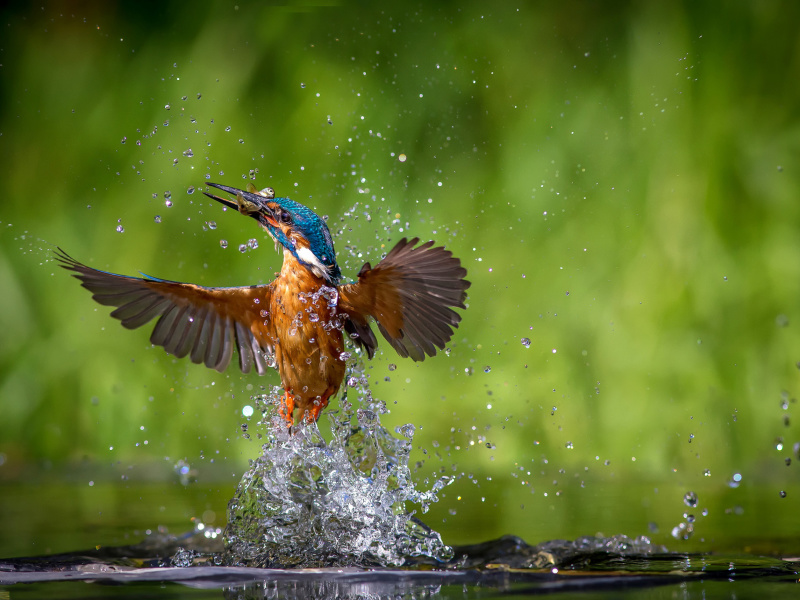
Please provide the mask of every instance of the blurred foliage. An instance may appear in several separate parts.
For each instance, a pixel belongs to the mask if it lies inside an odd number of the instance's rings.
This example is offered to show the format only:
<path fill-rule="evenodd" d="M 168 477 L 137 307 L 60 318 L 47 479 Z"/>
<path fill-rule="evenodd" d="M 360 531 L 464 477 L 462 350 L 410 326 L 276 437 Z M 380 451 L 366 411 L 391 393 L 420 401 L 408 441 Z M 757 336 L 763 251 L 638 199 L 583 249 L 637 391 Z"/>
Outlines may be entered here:
<path fill-rule="evenodd" d="M 259 445 L 241 438 L 242 406 L 276 378 L 212 373 L 148 345 L 149 331 L 126 332 L 51 260 L 56 245 L 95 268 L 219 286 L 267 282 L 279 268 L 281 258 L 250 221 L 223 211 L 200 193 L 206 180 L 240 186 L 251 177 L 328 215 L 343 270 L 349 277 L 404 235 L 436 239 L 462 258 L 473 284 L 464 320 L 447 354 L 413 365 L 385 348 L 369 366 L 374 394 L 387 401 L 389 426 L 414 422 L 420 479 L 440 470 L 461 476 L 426 520 L 454 543 L 513 532 L 535 541 L 560 522 L 565 537 L 574 535 L 573 518 L 631 480 L 678 490 L 675 497 L 639 509 L 631 522 L 624 504 L 604 520 L 631 535 L 647 533 L 647 520 L 661 522 L 661 542 L 680 518 L 683 490 L 729 498 L 732 473 L 742 473 L 741 496 L 719 506 L 787 518 L 791 505 L 778 494 L 797 482 L 796 411 L 800 277 L 800 89 L 796 2 L 745 3 L 564 3 L 310 6 L 257 3 L 54 3 L 2 8 L 0 140 L 5 196 L 0 213 L 0 286 L 3 304 L 0 352 L 0 482 L 24 481 L 42 468 L 54 478 L 81 463 L 136 468 L 152 463 L 166 477 L 181 458 L 205 477 L 223 477 L 231 489 Z M 757 490 L 762 493 L 758 511 L 747 502 Z M 238 252 L 253 237 L 261 247 Z"/>

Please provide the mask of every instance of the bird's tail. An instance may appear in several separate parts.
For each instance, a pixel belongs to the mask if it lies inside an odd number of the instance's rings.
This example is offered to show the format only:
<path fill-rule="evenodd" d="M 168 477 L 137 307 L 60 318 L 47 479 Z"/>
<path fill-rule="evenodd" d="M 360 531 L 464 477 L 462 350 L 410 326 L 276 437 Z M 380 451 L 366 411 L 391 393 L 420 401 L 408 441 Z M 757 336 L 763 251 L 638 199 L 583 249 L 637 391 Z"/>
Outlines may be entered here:
<path fill-rule="evenodd" d="M 340 287 L 340 308 L 350 316 L 345 327 L 356 343 L 363 347 L 371 358 L 377 346 L 377 341 L 369 325 L 369 316 L 376 321 L 380 331 L 401 357 L 410 357 L 417 362 L 436 354 L 437 348 L 444 349 L 462 318 L 452 308 L 465 308 L 466 291 L 471 284 L 465 279 L 466 269 L 461 266 L 460 260 L 442 247 L 433 247 L 433 240 L 414 248 L 420 239 L 403 239 L 373 268 L 368 262 L 362 267 L 356 283 Z"/>

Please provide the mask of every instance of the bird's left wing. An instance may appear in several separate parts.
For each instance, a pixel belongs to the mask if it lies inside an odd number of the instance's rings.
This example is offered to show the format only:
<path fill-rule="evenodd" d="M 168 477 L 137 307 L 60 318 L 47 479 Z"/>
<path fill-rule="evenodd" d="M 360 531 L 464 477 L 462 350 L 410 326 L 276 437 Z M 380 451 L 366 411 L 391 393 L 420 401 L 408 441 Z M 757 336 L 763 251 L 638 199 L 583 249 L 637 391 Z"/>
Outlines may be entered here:
<path fill-rule="evenodd" d="M 467 272 L 451 252 L 429 241 L 418 246 L 419 238 L 408 240 L 404 237 L 394 247 L 374 268 L 367 262 L 360 271 L 356 283 L 339 286 L 339 308 L 349 316 L 344 328 L 353 338 L 355 343 L 366 349 L 369 359 L 373 356 L 378 342 L 371 330 L 368 318 L 376 320 L 379 330 L 400 356 L 419 361 L 436 354 L 437 348 L 444 349 L 462 318 L 452 308 L 465 309 L 466 290 L 472 285 L 465 278 Z"/>
<path fill-rule="evenodd" d="M 159 279 L 147 276 L 142 278 L 119 275 L 94 269 L 75 260 L 59 248 L 55 256 L 63 268 L 69 270 L 93 295 L 93 299 L 103 305 L 118 307 L 110 314 L 129 329 L 138 328 L 154 318 L 159 317 L 150 338 L 151 343 L 163 347 L 167 352 L 180 358 L 189 355 L 192 362 L 204 364 L 221 372 L 229 366 L 235 343 L 239 353 L 239 367 L 246 374 L 254 364 L 259 374 L 265 373 L 268 366 L 268 357 L 273 351 L 272 344 L 259 326 L 264 321 L 272 289 L 266 285 L 224 288 L 213 288 Z"/>

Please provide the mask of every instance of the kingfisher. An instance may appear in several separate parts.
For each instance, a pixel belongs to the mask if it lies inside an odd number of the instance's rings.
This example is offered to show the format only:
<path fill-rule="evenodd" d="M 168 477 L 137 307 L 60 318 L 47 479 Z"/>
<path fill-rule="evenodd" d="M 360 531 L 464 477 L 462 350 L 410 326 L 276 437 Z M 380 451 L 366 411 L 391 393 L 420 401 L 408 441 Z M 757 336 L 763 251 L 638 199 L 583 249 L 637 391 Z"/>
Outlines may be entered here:
<path fill-rule="evenodd" d="M 445 348 L 462 318 L 453 308 L 465 309 L 466 290 L 471 286 L 460 260 L 432 241 L 419 244 L 419 238 L 401 239 L 373 268 L 368 261 L 361 267 L 355 282 L 343 283 L 331 235 L 325 221 L 309 208 L 286 197 L 276 197 L 273 188 L 258 190 L 249 181 L 245 190 L 213 183 L 206 184 L 230 195 L 232 199 L 205 192 L 206 196 L 255 220 L 284 252 L 281 271 L 271 283 L 238 287 L 207 287 L 148 276 L 127 276 L 89 268 L 59 248 L 54 257 L 82 283 L 100 305 L 117 307 L 111 314 L 127 329 L 136 329 L 158 317 L 149 341 L 178 358 L 189 356 L 191 361 L 224 372 L 229 365 L 236 349 L 240 371 L 265 374 L 271 366 L 277 368 L 284 392 L 279 411 L 290 427 L 299 420 L 314 422 L 342 385 L 349 355 L 345 346 L 345 336 L 371 360 L 378 346 L 371 321 L 399 355 L 419 362 Z"/>

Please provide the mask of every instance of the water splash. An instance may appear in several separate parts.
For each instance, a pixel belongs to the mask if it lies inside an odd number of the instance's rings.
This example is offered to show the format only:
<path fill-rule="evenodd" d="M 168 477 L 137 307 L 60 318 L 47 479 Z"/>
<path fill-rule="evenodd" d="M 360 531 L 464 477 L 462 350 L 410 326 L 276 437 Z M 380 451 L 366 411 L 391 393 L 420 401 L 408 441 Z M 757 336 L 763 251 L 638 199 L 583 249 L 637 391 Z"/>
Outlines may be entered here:
<path fill-rule="evenodd" d="M 339 411 L 330 410 L 325 413 L 331 426 L 332 440 L 326 444 L 316 424 L 300 424 L 291 435 L 277 411 L 278 396 L 276 392 L 253 398 L 262 415 L 260 424 L 270 428 L 260 457 L 252 461 L 228 507 L 228 525 L 224 533 L 224 562 L 233 566 L 274 567 L 397 566 L 421 559 L 444 563 L 453 557 L 452 549 L 443 543 L 439 534 L 425 526 L 405 504 L 415 504 L 423 513 L 437 499 L 437 492 L 453 481 L 446 477 L 439 479 L 428 492 L 416 490 L 408 464 L 414 430 L 410 427 L 400 428 L 404 438 L 396 438 L 382 426 L 379 416 L 387 411 L 382 402 L 373 400 L 366 385 L 366 379 L 355 365 L 347 376 L 350 396 L 360 395 L 360 408 L 354 409 L 344 393 Z"/>

